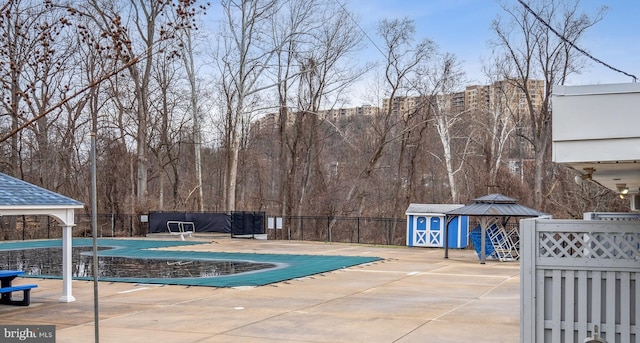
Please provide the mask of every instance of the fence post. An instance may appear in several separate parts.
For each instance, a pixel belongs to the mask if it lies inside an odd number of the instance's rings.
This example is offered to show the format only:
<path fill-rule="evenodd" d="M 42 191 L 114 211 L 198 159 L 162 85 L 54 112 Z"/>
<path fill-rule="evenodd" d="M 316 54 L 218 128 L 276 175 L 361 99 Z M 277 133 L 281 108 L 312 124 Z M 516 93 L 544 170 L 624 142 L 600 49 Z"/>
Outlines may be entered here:
<path fill-rule="evenodd" d="M 327 218 L 327 226 L 328 238 L 327 236 L 328 242 L 332 242 L 331 237 L 331 231 L 330 220 L 331 220 L 329 216 Z"/>
<path fill-rule="evenodd" d="M 387 220 L 387 245 L 391 245 L 391 225 L 389 225 L 390 220 Z"/>
<path fill-rule="evenodd" d="M 360 217 L 357 217 L 357 241 L 356 243 L 360 244 Z"/>
<path fill-rule="evenodd" d="M 540 324 L 539 320 L 536 316 L 536 302 L 535 297 L 537 292 L 536 277 L 536 250 L 538 237 L 536 232 L 537 228 L 537 223 L 536 219 L 524 219 L 520 221 L 520 230 L 521 234 L 520 243 L 521 250 L 520 261 L 520 271 L 521 275 L 520 286 L 521 301 L 520 312 L 521 323 L 520 336 L 520 341 L 526 343 L 536 341 L 536 326 Z"/>

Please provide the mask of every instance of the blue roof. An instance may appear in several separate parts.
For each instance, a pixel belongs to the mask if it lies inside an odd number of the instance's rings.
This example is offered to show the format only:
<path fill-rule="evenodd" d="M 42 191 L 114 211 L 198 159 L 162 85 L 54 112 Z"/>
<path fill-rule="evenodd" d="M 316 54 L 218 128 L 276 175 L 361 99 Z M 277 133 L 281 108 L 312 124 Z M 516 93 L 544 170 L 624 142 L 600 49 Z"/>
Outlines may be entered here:
<path fill-rule="evenodd" d="M 61 206 L 82 207 L 83 203 L 73 199 L 37 186 L 2 173 L 0 173 L 0 206 Z"/>

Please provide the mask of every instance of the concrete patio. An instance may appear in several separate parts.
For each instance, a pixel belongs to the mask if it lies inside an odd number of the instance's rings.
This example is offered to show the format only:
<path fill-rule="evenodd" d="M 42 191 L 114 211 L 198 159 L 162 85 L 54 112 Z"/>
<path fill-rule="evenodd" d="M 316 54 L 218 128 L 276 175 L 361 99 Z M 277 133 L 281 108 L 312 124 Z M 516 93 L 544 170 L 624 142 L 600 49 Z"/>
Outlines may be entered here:
<path fill-rule="evenodd" d="M 260 287 L 221 288 L 147 285 L 141 284 L 99 282 L 100 342 L 369 342 L 519 342 L 519 263 L 489 261 L 482 266 L 473 250 L 450 250 L 448 260 L 443 259 L 443 249 L 392 247 L 288 241 L 269 241 L 220 237 L 195 236 L 192 240 L 206 240 L 208 244 L 169 248 L 179 250 L 333 255 L 376 256 L 385 260 Z M 37 283 L 39 288 L 32 290 L 30 307 L 0 306 L 0 322 L 4 324 L 56 324 L 56 343 L 94 341 L 94 312 L 93 281 L 73 281 L 73 294 L 78 301 L 59 304 L 62 280 L 21 278 L 14 283 Z"/>

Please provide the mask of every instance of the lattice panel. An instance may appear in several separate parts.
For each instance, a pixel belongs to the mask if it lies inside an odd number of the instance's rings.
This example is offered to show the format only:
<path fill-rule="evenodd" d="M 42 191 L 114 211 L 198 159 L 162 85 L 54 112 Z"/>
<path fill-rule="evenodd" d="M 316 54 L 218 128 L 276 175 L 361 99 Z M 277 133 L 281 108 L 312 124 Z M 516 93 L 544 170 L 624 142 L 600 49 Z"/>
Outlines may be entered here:
<path fill-rule="evenodd" d="M 540 232 L 539 237 L 540 247 L 539 251 L 540 257 L 564 258 L 592 258 L 615 259 L 636 259 L 640 260 L 640 233 L 599 233 L 577 232 Z"/>

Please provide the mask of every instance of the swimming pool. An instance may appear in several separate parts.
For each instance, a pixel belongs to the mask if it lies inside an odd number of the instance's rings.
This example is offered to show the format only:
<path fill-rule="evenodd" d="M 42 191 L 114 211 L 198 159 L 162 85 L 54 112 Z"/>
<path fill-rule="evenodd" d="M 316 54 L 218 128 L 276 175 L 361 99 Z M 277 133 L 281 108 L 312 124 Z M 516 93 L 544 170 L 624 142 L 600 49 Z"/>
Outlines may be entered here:
<path fill-rule="evenodd" d="M 170 241 L 123 239 L 98 239 L 98 256 L 101 273 L 98 280 L 102 281 L 220 287 L 259 286 L 381 260 L 375 257 L 320 255 L 299 255 L 213 252 L 162 250 L 157 248 L 184 246 L 187 250 L 189 245 L 206 244 L 206 242 Z M 61 278 L 59 265 L 62 260 L 50 253 L 63 247 L 61 240 L 39 240 L 37 241 L 16 241 L 0 243 L 0 256 L 6 256 L 0 259 L 0 268 L 17 268 L 26 271 L 25 277 L 44 278 Z M 92 280 L 91 263 L 92 239 L 73 239 L 73 245 L 76 256 L 85 256 L 85 259 L 75 257 L 72 267 L 75 280 Z M 12 265 L 8 263 L 28 254 L 43 255 L 47 262 L 25 263 Z M 46 273 L 44 270 L 44 264 L 52 266 Z M 151 265 L 158 270 L 151 273 Z"/>
<path fill-rule="evenodd" d="M 98 266 L 99 278 L 128 278 L 132 277 L 159 278 L 210 277 L 239 274 L 253 272 L 271 268 L 278 268 L 276 264 L 270 263 L 230 260 L 189 259 L 185 260 L 176 260 L 160 258 L 135 258 L 115 256 L 100 256 Z M 7 250 L 0 250 L 0 269 L 23 270 L 26 275 L 37 276 L 57 276 L 62 275 L 62 248 L 35 248 L 33 249 Z M 72 251 L 72 277 L 79 278 L 86 277 L 93 278 L 93 247 L 74 247 Z M 107 249 L 100 246 L 98 250 Z"/>

